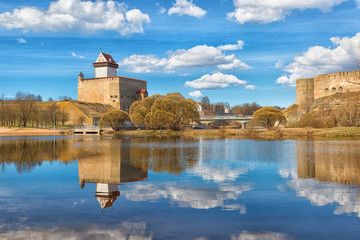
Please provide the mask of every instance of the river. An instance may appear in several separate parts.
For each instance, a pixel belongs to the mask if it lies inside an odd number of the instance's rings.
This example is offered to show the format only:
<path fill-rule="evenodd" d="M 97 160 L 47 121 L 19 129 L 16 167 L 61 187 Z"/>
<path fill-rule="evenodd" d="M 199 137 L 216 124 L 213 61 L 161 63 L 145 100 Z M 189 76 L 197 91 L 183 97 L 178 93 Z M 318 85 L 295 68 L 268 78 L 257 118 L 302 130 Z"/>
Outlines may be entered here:
<path fill-rule="evenodd" d="M 360 239 L 360 140 L 298 140 L 266 141 L 235 139 L 177 138 L 149 138 L 69 137 L 0 137 L 0 239 L 199 239 Z"/>

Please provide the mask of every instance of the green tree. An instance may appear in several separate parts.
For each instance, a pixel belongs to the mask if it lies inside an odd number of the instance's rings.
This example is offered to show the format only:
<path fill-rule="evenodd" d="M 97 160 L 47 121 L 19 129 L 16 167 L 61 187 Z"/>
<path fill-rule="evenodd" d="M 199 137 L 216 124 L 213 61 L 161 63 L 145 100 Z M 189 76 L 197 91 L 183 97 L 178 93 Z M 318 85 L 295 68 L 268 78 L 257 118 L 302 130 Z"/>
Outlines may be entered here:
<path fill-rule="evenodd" d="M 146 98 L 141 101 L 134 102 L 130 108 L 130 115 L 132 123 L 138 126 L 144 125 L 149 128 L 153 129 L 157 129 L 168 128 L 172 130 L 180 130 L 183 125 L 199 120 L 199 114 L 197 110 L 197 105 L 194 101 L 190 99 L 186 99 L 179 93 L 170 93 L 165 96 L 157 95 Z"/>
<path fill-rule="evenodd" d="M 287 123 L 286 122 L 286 118 L 282 112 L 281 110 L 271 107 L 265 107 L 260 109 L 255 112 L 252 118 L 252 121 L 268 129 L 271 129 L 276 128 L 281 124 Z"/>
<path fill-rule="evenodd" d="M 115 131 L 119 131 L 124 122 L 129 119 L 129 114 L 122 110 L 116 109 L 109 110 L 109 111 L 103 115 L 99 121 L 99 125 L 102 127 L 110 127 Z"/>

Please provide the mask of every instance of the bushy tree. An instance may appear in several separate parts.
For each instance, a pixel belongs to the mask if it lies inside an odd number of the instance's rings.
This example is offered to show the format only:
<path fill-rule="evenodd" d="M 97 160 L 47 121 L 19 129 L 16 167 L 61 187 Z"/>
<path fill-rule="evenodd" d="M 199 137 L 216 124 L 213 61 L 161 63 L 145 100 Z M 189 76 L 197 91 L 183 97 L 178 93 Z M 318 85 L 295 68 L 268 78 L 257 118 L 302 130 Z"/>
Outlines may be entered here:
<path fill-rule="evenodd" d="M 115 131 L 119 131 L 124 122 L 129 119 L 129 114 L 122 110 L 116 109 L 112 109 L 103 115 L 99 121 L 99 125 L 102 127 L 110 127 Z"/>
<path fill-rule="evenodd" d="M 268 129 L 272 129 L 277 127 L 281 124 L 285 124 L 286 122 L 286 118 L 282 112 L 281 110 L 271 107 L 265 107 L 256 111 L 253 116 L 252 119 L 255 123 L 260 125 Z"/>
<path fill-rule="evenodd" d="M 130 115 L 132 123 L 138 126 L 144 125 L 149 128 L 153 129 L 157 129 L 168 128 L 172 130 L 180 130 L 183 125 L 199 120 L 199 114 L 197 110 L 197 103 L 190 99 L 186 99 L 179 93 L 170 93 L 165 96 L 159 95 L 155 95 L 151 97 L 146 98 L 141 101 L 137 101 L 132 104 L 130 108 Z"/>

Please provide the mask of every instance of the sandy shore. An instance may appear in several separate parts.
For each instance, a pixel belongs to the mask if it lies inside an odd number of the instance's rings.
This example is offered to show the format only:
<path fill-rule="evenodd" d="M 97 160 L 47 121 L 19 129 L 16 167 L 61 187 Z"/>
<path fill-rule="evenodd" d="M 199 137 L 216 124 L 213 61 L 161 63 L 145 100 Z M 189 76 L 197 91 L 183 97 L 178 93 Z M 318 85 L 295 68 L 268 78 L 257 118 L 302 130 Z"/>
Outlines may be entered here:
<path fill-rule="evenodd" d="M 50 135 L 62 135 L 62 130 L 41 129 L 33 128 L 22 128 L 10 127 L 12 128 L 6 127 L 0 127 L 0 136 L 30 136 L 43 135 L 41 136 Z"/>

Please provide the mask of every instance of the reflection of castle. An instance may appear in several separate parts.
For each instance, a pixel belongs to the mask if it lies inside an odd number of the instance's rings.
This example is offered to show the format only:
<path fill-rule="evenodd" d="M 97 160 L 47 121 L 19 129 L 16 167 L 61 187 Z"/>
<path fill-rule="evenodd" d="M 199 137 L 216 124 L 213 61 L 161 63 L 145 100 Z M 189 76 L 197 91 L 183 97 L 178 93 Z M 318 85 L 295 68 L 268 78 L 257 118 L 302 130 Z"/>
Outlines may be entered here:
<path fill-rule="evenodd" d="M 306 142 L 298 142 L 297 147 L 297 166 L 298 176 L 301 178 L 314 178 L 318 181 L 323 181 L 340 183 L 345 184 L 355 184 L 360 185 L 360 149 L 355 144 L 349 144 L 345 141 L 332 142 L 330 149 L 326 141 L 310 141 Z"/>
<path fill-rule="evenodd" d="M 79 181 L 80 187 L 84 188 L 86 183 L 96 183 L 96 197 L 102 209 L 112 206 L 112 205 L 120 194 L 118 190 L 118 185 L 122 183 L 139 181 L 147 179 L 147 166 L 146 162 L 136 166 L 130 162 L 130 147 L 120 147 L 118 148 L 112 148 L 107 151 L 105 151 L 103 155 L 93 157 L 91 156 L 83 158 L 79 158 L 78 167 Z"/>

